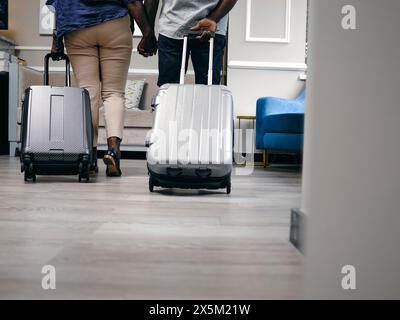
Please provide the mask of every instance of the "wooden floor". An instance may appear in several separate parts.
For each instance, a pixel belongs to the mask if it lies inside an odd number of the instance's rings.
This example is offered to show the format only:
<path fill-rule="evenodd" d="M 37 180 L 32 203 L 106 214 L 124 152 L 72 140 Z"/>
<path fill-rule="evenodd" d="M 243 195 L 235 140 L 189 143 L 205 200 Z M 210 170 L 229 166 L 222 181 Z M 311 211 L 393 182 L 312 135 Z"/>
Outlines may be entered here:
<path fill-rule="evenodd" d="M 290 209 L 300 205 L 301 173 L 286 169 L 257 169 L 253 175 L 233 177 L 233 193 L 229 196 L 222 191 L 202 191 L 162 190 L 150 195 L 147 186 L 148 180 L 144 161 L 127 160 L 122 162 L 124 177 L 107 179 L 102 168 L 97 178 L 89 184 L 79 184 L 76 177 L 39 177 L 36 184 L 24 183 L 18 159 L 0 156 L 0 299 L 172 299 L 238 299 L 297 298 L 301 293 L 302 268 L 303 258 L 288 242 Z M 44 291 L 41 286 L 42 276 L 41 270 L 44 265 L 53 265 L 56 269 L 57 290 Z"/>

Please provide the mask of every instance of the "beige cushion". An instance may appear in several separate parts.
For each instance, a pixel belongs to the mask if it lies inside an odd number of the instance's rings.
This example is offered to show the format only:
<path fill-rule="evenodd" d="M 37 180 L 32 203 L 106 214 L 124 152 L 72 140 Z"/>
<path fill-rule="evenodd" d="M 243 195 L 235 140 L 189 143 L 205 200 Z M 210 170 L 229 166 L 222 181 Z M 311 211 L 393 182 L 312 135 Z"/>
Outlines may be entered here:
<path fill-rule="evenodd" d="M 145 84 L 145 80 L 127 80 L 127 82 L 125 92 L 125 105 L 126 109 L 139 109 Z"/>

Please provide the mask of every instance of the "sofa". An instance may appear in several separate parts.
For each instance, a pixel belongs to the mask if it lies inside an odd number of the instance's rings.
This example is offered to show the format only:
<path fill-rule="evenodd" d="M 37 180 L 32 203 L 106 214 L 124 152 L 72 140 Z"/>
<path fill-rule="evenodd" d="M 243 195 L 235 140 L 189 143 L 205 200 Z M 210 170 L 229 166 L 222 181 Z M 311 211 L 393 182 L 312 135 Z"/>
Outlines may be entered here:
<path fill-rule="evenodd" d="M 146 151 L 145 143 L 147 133 L 153 127 L 154 115 L 151 108 L 151 101 L 154 95 L 156 95 L 158 90 L 157 82 L 158 74 L 148 74 L 130 73 L 127 80 L 145 80 L 145 84 L 139 109 L 127 109 L 125 116 L 124 138 L 121 147 L 122 151 Z M 10 63 L 10 82 L 9 123 L 9 133 L 10 150 L 11 156 L 18 147 L 20 142 L 21 108 L 21 102 L 23 98 L 25 89 L 32 85 L 40 85 L 44 82 L 42 72 L 14 63 Z M 107 141 L 104 117 L 100 115 L 99 132 L 99 140 L 98 144 L 99 150 L 105 150 Z M 50 84 L 64 86 L 65 75 L 60 72 L 51 72 L 50 77 Z M 194 83 L 194 75 L 187 75 L 187 83 Z M 76 86 L 76 81 L 72 76 L 72 86 Z"/>
<path fill-rule="evenodd" d="M 258 99 L 257 103 L 256 120 L 256 148 L 264 151 L 264 166 L 268 166 L 268 152 L 302 153 L 303 148 L 304 126 L 305 100 L 306 92 L 305 88 L 297 98 L 293 100 L 271 97 L 265 97 Z"/>

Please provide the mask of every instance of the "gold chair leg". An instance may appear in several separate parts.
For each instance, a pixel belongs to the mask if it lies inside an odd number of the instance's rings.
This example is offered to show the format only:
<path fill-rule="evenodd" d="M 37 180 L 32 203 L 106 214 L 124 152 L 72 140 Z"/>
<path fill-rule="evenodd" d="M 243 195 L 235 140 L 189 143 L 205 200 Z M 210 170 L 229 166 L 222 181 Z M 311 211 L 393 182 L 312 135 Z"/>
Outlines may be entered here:
<path fill-rule="evenodd" d="M 263 152 L 263 161 L 264 167 L 265 169 L 268 165 L 268 151 L 264 149 Z"/>

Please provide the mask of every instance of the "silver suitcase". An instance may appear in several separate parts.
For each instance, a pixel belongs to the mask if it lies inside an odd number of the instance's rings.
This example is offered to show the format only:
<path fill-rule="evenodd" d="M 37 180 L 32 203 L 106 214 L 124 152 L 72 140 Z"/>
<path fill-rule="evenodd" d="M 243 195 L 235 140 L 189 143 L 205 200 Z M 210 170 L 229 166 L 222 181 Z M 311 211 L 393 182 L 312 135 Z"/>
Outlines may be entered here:
<path fill-rule="evenodd" d="M 153 129 L 146 143 L 148 147 L 147 158 L 149 177 L 149 191 L 153 192 L 155 186 L 166 188 L 205 189 L 217 189 L 226 188 L 228 195 L 231 191 L 231 177 L 233 157 L 233 100 L 232 93 L 224 86 L 212 85 L 212 75 L 214 39 L 210 39 L 210 55 L 208 81 L 208 85 L 200 85 L 184 84 L 186 65 L 186 56 L 188 37 L 184 37 L 184 44 L 180 84 L 167 84 L 161 87 L 153 102 L 155 117 Z"/>
<path fill-rule="evenodd" d="M 66 87 L 49 86 L 49 59 L 54 57 L 49 53 L 45 58 L 44 86 L 32 86 L 26 90 L 23 105 L 23 114 L 21 130 L 22 143 L 21 150 L 21 170 L 24 174 L 25 181 L 32 180 L 36 182 L 36 175 L 79 175 L 79 181 L 89 181 L 89 170 L 93 155 L 93 141 L 91 107 L 89 93 L 83 89 L 70 87 L 71 80 L 69 59 L 65 54 L 62 59 L 66 60 Z"/>

